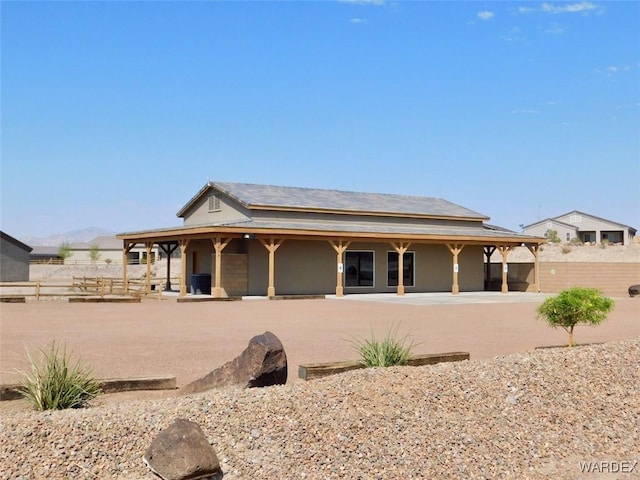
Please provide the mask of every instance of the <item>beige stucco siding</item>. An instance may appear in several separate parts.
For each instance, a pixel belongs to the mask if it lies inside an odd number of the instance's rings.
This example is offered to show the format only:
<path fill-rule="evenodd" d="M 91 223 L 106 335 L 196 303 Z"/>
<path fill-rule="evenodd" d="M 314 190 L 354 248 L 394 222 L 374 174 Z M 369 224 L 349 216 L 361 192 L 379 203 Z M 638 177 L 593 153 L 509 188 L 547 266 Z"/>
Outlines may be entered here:
<path fill-rule="evenodd" d="M 247 220 L 250 214 L 236 203 L 232 203 L 229 199 L 219 194 L 220 204 L 220 210 L 214 211 L 209 211 L 209 196 L 205 195 L 198 200 L 184 216 L 184 226 L 188 226 L 199 225 L 222 222 Z"/>
<path fill-rule="evenodd" d="M 544 237 L 546 236 L 547 231 L 552 230 L 556 231 L 559 239 L 563 242 L 568 242 L 578 235 L 577 234 L 576 229 L 568 225 L 551 220 L 535 225 L 527 229 L 525 233 L 529 235 Z"/>
<path fill-rule="evenodd" d="M 328 294 L 335 293 L 336 275 L 336 254 L 328 242 L 320 241 L 306 241 L 286 240 L 278 249 L 275 254 L 275 280 L 276 294 Z M 266 295 L 268 283 L 268 253 L 265 247 L 256 240 L 251 240 L 249 244 L 249 274 L 248 289 L 249 295 Z"/>

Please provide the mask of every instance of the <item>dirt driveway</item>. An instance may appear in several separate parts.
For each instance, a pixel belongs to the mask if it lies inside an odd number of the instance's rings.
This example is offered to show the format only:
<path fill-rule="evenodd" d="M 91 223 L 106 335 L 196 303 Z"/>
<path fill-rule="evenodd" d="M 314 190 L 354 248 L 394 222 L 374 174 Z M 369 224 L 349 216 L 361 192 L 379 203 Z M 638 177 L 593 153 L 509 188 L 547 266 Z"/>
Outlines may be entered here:
<path fill-rule="evenodd" d="M 474 360 L 533 349 L 537 346 L 562 344 L 566 339 L 565 331 L 551 329 L 541 320 L 536 319 L 535 310 L 544 297 L 534 294 L 504 295 L 488 292 L 475 299 L 469 295 L 414 294 L 399 298 L 394 295 L 316 299 L 275 300 L 257 299 L 229 302 L 178 303 L 175 299 L 145 300 L 140 304 L 71 304 L 64 301 L 32 301 L 25 304 L 4 304 L 0 306 L 1 383 L 16 382 L 15 368 L 26 369 L 25 347 L 32 351 L 47 347 L 52 340 L 66 344 L 68 350 L 92 367 L 96 377 L 103 378 L 155 376 L 167 374 L 176 376 L 179 387 L 193 381 L 241 353 L 251 337 L 269 330 L 281 339 L 289 360 L 289 381 L 298 381 L 298 365 L 302 363 L 333 361 L 358 358 L 350 341 L 357 337 L 383 336 L 394 323 L 400 335 L 408 334 L 418 344 L 414 353 L 433 353 L 453 351 L 468 351 Z M 619 298 L 607 321 L 595 328 L 577 327 L 576 340 L 581 343 L 598 342 L 640 337 L 640 298 Z"/>

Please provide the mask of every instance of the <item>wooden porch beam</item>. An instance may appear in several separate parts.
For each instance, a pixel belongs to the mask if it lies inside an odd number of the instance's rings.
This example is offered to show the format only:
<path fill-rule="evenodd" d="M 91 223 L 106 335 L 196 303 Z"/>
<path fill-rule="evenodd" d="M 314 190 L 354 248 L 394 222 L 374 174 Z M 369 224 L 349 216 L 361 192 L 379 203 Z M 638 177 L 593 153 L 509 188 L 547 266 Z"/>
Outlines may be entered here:
<path fill-rule="evenodd" d="M 128 263 L 128 253 L 138 244 L 135 242 L 131 242 L 123 241 L 123 257 L 122 261 L 123 267 L 123 284 L 124 292 L 127 293 L 128 291 L 128 275 L 127 271 Z"/>
<path fill-rule="evenodd" d="M 343 276 L 344 270 L 344 260 L 343 256 L 345 252 L 351 243 L 350 241 L 336 240 L 329 240 L 329 242 L 336 252 L 336 296 L 340 297 L 344 296 Z"/>
<path fill-rule="evenodd" d="M 151 288 L 151 252 L 154 242 L 145 242 L 146 258 L 146 267 L 145 288 L 145 292 L 147 295 L 150 294 Z"/>
<path fill-rule="evenodd" d="M 502 279 L 501 292 L 506 294 L 508 291 L 508 265 L 507 258 L 509 253 L 513 247 L 511 246 L 497 246 L 498 249 L 502 257 Z"/>
<path fill-rule="evenodd" d="M 398 255 L 398 274 L 397 295 L 402 296 L 405 294 L 405 290 L 403 282 L 404 280 L 403 276 L 404 270 L 404 254 L 408 249 L 411 244 L 410 242 L 391 242 L 392 247 L 394 248 Z"/>
<path fill-rule="evenodd" d="M 534 283 L 533 287 L 535 292 L 541 292 L 540 286 L 539 269 L 539 252 L 540 244 L 527 244 L 527 247 L 534 256 Z"/>
<path fill-rule="evenodd" d="M 215 266 L 214 279 L 213 298 L 220 298 L 224 297 L 221 282 L 221 272 L 222 252 L 224 248 L 228 245 L 231 240 L 231 238 L 222 239 L 224 238 L 217 236 L 211 239 L 212 241 L 215 252 Z"/>
<path fill-rule="evenodd" d="M 458 258 L 460 253 L 463 249 L 465 245 L 463 244 L 446 244 L 447 248 L 449 249 L 452 254 L 453 258 L 453 275 L 452 294 L 456 295 L 459 294 L 459 277 L 458 279 L 459 271 L 459 267 Z"/>
<path fill-rule="evenodd" d="M 267 294 L 268 297 L 275 297 L 275 253 L 277 249 L 281 246 L 284 241 L 283 239 L 276 239 L 272 237 L 268 241 L 260 237 L 259 240 L 267 250 L 269 255 L 269 280 Z"/>
<path fill-rule="evenodd" d="M 186 254 L 189 243 L 190 242 L 188 238 L 178 240 L 181 252 L 181 270 L 180 287 L 179 296 L 182 297 L 186 296 L 187 290 L 186 286 L 187 258 Z"/>

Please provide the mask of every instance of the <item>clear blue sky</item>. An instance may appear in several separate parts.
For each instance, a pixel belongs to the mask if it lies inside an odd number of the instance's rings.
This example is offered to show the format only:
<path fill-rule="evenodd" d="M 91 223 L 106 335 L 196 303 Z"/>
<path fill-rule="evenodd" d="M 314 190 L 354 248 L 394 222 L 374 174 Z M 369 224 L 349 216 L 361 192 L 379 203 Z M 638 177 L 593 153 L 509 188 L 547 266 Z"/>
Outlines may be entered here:
<path fill-rule="evenodd" d="M 432 2 L 376 1 L 202 2 L 2 2 L 2 102 L 1 229 L 14 237 L 42 236 L 95 226 L 119 232 L 180 225 L 175 213 L 209 180 L 228 181 L 442 197 L 491 217 L 491 222 L 511 229 L 575 209 L 640 228 L 640 2 Z"/>

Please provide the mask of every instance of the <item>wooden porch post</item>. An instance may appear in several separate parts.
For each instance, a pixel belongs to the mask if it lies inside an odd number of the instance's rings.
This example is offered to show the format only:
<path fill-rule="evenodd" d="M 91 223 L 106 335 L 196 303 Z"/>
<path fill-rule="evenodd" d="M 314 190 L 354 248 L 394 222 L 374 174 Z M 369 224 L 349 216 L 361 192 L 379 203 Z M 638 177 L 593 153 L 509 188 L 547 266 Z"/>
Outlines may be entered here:
<path fill-rule="evenodd" d="M 145 242 L 146 252 L 146 269 L 145 294 L 149 294 L 151 290 L 150 285 L 151 287 L 151 253 L 153 242 Z"/>
<path fill-rule="evenodd" d="M 232 238 L 223 239 L 217 236 L 211 239 L 215 250 L 215 268 L 214 279 L 213 298 L 219 298 L 223 297 L 223 290 L 221 284 L 221 255 L 224 248 L 228 245 Z"/>
<path fill-rule="evenodd" d="M 508 254 L 512 247 L 510 246 L 499 246 L 498 249 L 502 256 L 502 278 L 501 293 L 508 293 L 508 265 L 507 260 Z"/>
<path fill-rule="evenodd" d="M 137 243 L 130 243 L 124 240 L 123 251 L 123 257 L 122 261 L 123 267 L 123 287 L 125 295 L 128 291 L 128 275 L 127 271 L 128 263 L 128 254 L 131 250 Z"/>
<path fill-rule="evenodd" d="M 280 239 L 277 240 L 271 237 L 268 242 L 260 237 L 259 240 L 268 251 L 269 255 L 269 280 L 267 294 L 268 297 L 275 297 L 275 251 L 280 247 L 284 240 Z"/>
<path fill-rule="evenodd" d="M 181 270 L 180 287 L 179 296 L 181 297 L 185 296 L 187 291 L 186 286 L 187 259 L 186 251 L 189 243 L 189 239 L 180 239 L 179 243 L 181 251 Z"/>
<path fill-rule="evenodd" d="M 411 244 L 408 241 L 406 244 L 403 242 L 397 243 L 391 242 L 392 247 L 394 248 L 398 255 L 398 276 L 397 295 L 401 296 L 405 294 L 405 290 L 403 282 L 404 280 L 403 276 L 404 268 L 404 254 L 407 250 Z"/>
<path fill-rule="evenodd" d="M 167 278 L 164 289 L 166 291 L 171 291 L 170 270 L 171 256 L 175 250 L 178 246 L 177 244 L 173 245 L 168 243 L 164 244 L 158 244 L 162 250 L 166 253 L 167 257 L 167 267 L 166 276 Z"/>
<path fill-rule="evenodd" d="M 336 270 L 337 274 L 336 281 L 336 296 L 340 297 L 344 296 L 343 277 L 343 272 L 344 268 L 343 257 L 344 252 L 346 251 L 351 242 L 350 241 L 344 242 L 340 239 L 337 243 L 329 239 L 329 242 L 336 252 Z"/>
<path fill-rule="evenodd" d="M 539 292 L 541 291 L 539 283 L 539 244 L 532 245 L 528 244 L 527 247 L 534 256 L 534 283 L 533 287 L 535 292 Z"/>
<path fill-rule="evenodd" d="M 484 253 L 486 257 L 486 266 L 487 264 L 485 275 L 485 291 L 489 288 L 491 277 L 491 257 L 495 251 L 496 247 L 491 245 L 487 245 L 483 247 Z"/>
<path fill-rule="evenodd" d="M 458 257 L 460 253 L 463 249 L 465 245 L 459 244 L 447 244 L 448 249 L 449 249 L 453 256 L 453 275 L 452 294 L 456 295 L 459 294 L 459 285 L 458 280 L 459 268 Z"/>

